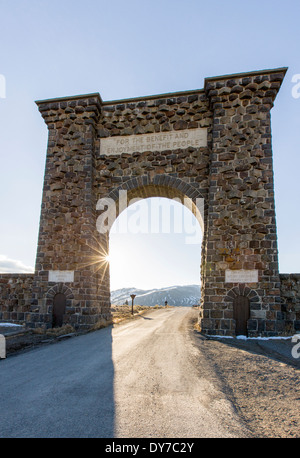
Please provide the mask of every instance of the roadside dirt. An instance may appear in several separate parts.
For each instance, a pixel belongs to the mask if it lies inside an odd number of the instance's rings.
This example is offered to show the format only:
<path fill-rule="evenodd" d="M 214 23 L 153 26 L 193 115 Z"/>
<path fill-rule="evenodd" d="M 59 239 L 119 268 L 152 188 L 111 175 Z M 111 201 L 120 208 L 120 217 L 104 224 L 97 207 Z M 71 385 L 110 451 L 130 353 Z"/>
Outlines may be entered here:
<path fill-rule="evenodd" d="M 287 357 L 288 352 L 279 353 L 272 349 L 272 345 L 265 346 L 254 340 L 241 341 L 237 339 L 206 338 L 194 329 L 193 333 L 194 342 L 199 351 L 199 371 L 211 371 L 214 381 L 226 395 L 231 402 L 234 408 L 247 427 L 256 438 L 300 438 L 300 369 L 299 360 Z M 280 342 L 283 345 L 291 347 L 291 341 Z"/>

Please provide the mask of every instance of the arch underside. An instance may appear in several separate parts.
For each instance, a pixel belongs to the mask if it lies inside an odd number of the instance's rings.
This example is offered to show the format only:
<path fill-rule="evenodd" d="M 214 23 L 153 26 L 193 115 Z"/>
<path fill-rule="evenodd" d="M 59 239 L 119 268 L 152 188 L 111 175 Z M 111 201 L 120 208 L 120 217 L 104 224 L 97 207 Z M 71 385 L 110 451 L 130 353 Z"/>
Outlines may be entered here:
<path fill-rule="evenodd" d="M 148 175 L 140 176 L 130 179 L 112 190 L 104 197 L 100 198 L 103 208 L 106 200 L 108 208 L 112 201 L 116 203 L 116 207 L 111 210 L 115 212 L 115 218 L 128 206 L 132 203 L 137 200 L 155 197 L 161 197 L 171 199 L 175 199 L 187 207 L 197 219 L 203 232 L 204 232 L 205 216 L 207 211 L 206 200 L 203 193 L 198 188 L 198 183 L 188 183 L 178 178 L 163 174 L 154 176 L 153 180 Z M 124 202 L 124 194 L 127 201 Z"/>

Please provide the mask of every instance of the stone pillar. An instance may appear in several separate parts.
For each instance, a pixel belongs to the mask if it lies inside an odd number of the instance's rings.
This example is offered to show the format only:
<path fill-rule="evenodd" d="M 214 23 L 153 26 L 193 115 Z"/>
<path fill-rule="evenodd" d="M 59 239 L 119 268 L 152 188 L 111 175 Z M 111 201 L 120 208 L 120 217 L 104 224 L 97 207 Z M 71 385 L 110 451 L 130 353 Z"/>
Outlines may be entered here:
<path fill-rule="evenodd" d="M 76 327 L 89 327 L 101 319 L 110 319 L 109 278 L 108 266 L 104 258 L 108 250 L 106 237 L 100 236 L 96 229 L 96 205 L 94 187 L 94 179 L 95 159 L 97 152 L 96 131 L 102 103 L 99 93 L 81 96 L 36 102 L 47 125 L 49 132 L 41 213 L 31 311 L 27 318 L 30 326 L 44 326 L 51 327 L 53 299 L 56 292 L 65 293 L 67 301 L 64 323 L 69 323 Z"/>
<path fill-rule="evenodd" d="M 279 69 L 268 71 L 258 72 L 205 79 L 205 89 L 213 115 L 209 194 L 205 239 L 205 264 L 203 268 L 203 307 L 200 321 L 203 332 L 213 335 L 235 335 L 235 322 L 233 318 L 233 300 L 238 295 L 244 295 L 250 298 L 250 318 L 248 322 L 248 335 L 277 335 L 283 328 L 280 307 L 280 291 L 274 195 L 270 111 L 287 69 Z M 226 278 L 233 279 L 232 271 L 239 275 L 241 280 L 226 282 Z M 257 282 L 255 278 L 256 270 L 258 275 Z M 253 277 L 246 281 L 249 275 Z"/>

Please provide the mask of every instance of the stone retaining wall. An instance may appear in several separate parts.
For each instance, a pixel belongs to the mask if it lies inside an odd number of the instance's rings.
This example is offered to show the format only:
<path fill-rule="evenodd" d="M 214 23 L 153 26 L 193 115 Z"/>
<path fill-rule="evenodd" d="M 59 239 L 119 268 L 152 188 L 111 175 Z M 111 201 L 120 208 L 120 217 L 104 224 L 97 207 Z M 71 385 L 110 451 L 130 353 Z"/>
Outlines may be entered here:
<path fill-rule="evenodd" d="M 31 320 L 30 309 L 34 274 L 8 273 L 6 274 L 0 274 L 0 321 L 19 323 L 27 322 L 27 318 Z M 282 319 L 284 326 L 283 332 L 287 334 L 293 334 L 300 331 L 300 274 L 291 273 L 293 274 L 280 274 L 281 309 Z"/>
<path fill-rule="evenodd" d="M 292 334 L 300 331 L 300 274 L 293 274 L 280 274 L 281 294 L 281 308 L 285 322 L 285 326 L 286 332 Z"/>
<path fill-rule="evenodd" d="M 26 321 L 26 314 L 30 311 L 30 307 L 34 274 L 29 274 L 15 273 L 17 274 L 8 273 L 6 274 L 0 274 L 0 321 L 21 323 Z"/>

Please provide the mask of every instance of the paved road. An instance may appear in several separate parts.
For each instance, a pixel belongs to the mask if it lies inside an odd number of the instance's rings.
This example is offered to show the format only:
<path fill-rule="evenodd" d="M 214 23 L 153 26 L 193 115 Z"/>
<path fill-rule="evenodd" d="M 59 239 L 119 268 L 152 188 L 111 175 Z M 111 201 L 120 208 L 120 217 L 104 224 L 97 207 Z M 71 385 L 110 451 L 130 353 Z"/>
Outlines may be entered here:
<path fill-rule="evenodd" d="M 0 361 L 0 437 L 148 437 L 152 438 L 215 437 L 244 437 L 243 429 L 231 405 L 223 393 L 216 388 L 205 370 L 202 375 L 200 354 L 190 337 L 191 319 L 197 312 L 189 308 L 181 307 L 153 311 L 139 319 L 39 348 Z"/>

